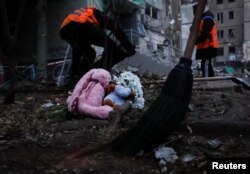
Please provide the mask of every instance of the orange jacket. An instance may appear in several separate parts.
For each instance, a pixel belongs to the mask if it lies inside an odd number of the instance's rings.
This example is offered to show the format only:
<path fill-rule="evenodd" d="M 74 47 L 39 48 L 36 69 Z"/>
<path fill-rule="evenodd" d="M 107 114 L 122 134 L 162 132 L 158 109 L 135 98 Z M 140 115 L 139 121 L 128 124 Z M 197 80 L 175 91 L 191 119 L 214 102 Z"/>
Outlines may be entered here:
<path fill-rule="evenodd" d="M 207 48 L 211 46 L 214 48 L 218 48 L 219 44 L 218 45 L 217 33 L 217 29 L 215 24 L 214 23 L 212 30 L 210 32 L 211 37 L 212 35 L 212 40 L 211 40 L 208 38 L 204 41 L 203 42 L 196 45 L 197 49 L 202 49 Z M 213 18 L 209 16 L 205 16 L 201 21 L 199 28 L 199 33 L 203 32 L 202 31 L 203 25 L 205 19 L 208 18 L 212 19 L 214 22 L 214 19 Z"/>
<path fill-rule="evenodd" d="M 91 6 L 87 8 L 81 8 L 76 10 L 72 13 L 67 16 L 64 20 L 61 26 L 61 28 L 62 28 L 72 21 L 76 22 L 81 23 L 89 22 L 94 24 L 99 25 L 99 24 L 94 15 L 94 8 L 95 7 Z"/>

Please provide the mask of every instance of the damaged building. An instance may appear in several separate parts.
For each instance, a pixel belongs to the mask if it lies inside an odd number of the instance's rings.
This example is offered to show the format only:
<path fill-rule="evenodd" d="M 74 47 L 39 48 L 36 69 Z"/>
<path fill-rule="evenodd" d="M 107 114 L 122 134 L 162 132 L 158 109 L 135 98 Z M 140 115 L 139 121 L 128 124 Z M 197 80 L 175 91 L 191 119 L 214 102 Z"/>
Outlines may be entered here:
<path fill-rule="evenodd" d="M 246 0 L 209 0 L 207 4 L 209 9 L 214 13 L 217 24 L 217 33 L 219 44 L 219 48 L 218 55 L 215 60 L 215 65 L 225 65 L 225 62 L 232 61 L 230 62 L 241 61 L 249 61 L 249 43 L 250 39 L 248 31 L 249 25 L 249 20 L 250 16 L 249 13 L 250 1 Z M 182 28 L 182 49 L 184 49 L 187 38 L 193 17 L 192 10 L 191 12 L 192 4 L 197 1 L 193 0 L 181 0 L 181 12 L 182 20 L 181 24 Z"/>
<path fill-rule="evenodd" d="M 24 11 L 24 20 L 22 22 L 22 29 L 21 27 L 16 51 L 18 55 L 17 60 L 17 65 L 31 65 L 33 64 L 38 72 L 36 75 L 47 76 L 51 76 L 51 71 L 50 65 L 54 65 L 54 62 L 60 62 L 67 56 L 70 60 L 71 54 L 70 49 L 67 53 L 68 44 L 59 38 L 59 31 L 61 23 L 66 15 L 76 8 L 92 5 L 101 10 L 104 11 L 114 18 L 118 19 L 128 37 L 132 43 L 136 46 L 137 54 L 121 63 L 120 67 L 134 67 L 143 71 L 150 71 L 154 73 L 167 73 L 168 71 L 167 67 L 171 68 L 174 64 L 175 53 L 174 48 L 179 47 L 179 43 L 175 41 L 171 37 L 175 30 L 175 15 L 172 15 L 173 7 L 172 3 L 177 1 L 163 0 L 132 0 L 107 1 L 91 0 L 76 0 L 72 1 L 66 0 L 54 0 L 50 1 L 42 0 L 36 1 L 29 1 Z M 96 47 L 97 52 L 102 52 L 101 48 Z M 14 20 L 10 22 L 12 26 L 16 25 Z M 178 9 L 178 3 L 174 5 Z M 11 9 L 11 6 L 7 6 L 7 9 Z M 180 35 L 180 30 L 177 31 Z"/>
<path fill-rule="evenodd" d="M 29 0 L 24 13 L 24 20 L 20 29 L 20 34 L 16 51 L 18 55 L 17 60 L 17 64 L 30 65 L 34 64 L 38 72 L 47 73 L 49 77 L 54 69 L 49 66 L 58 61 L 60 65 L 65 57 L 71 58 L 71 54 L 70 49 L 67 53 L 68 44 L 59 38 L 59 28 L 64 17 L 73 10 L 82 6 L 92 5 L 103 11 L 107 12 L 111 16 L 118 19 L 131 42 L 136 46 L 136 55 L 128 58 L 114 68 L 125 69 L 133 68 L 138 69 L 143 72 L 149 72 L 161 74 L 167 74 L 182 55 L 187 41 L 193 16 L 191 8 L 195 0 L 114 0 L 110 1 L 106 0 L 51 0 L 52 1 L 41 0 L 33 1 Z M 244 60 L 249 61 L 250 49 L 250 37 L 248 31 L 250 14 L 249 16 L 250 0 L 212 0 L 208 1 L 209 7 L 214 13 L 218 24 L 218 34 L 220 47 L 219 54 L 216 58 L 215 65 L 223 65 L 226 60 L 235 60 L 240 61 Z M 97 52 L 102 52 L 101 48 L 96 47 Z M 13 20 L 10 25 L 15 26 L 15 21 Z"/>

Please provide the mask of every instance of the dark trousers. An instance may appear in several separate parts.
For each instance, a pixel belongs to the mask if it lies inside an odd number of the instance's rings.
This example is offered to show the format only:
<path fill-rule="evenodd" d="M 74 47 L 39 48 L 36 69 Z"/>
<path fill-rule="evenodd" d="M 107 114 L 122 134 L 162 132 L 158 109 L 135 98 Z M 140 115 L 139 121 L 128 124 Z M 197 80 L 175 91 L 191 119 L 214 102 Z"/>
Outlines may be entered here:
<path fill-rule="evenodd" d="M 112 39 L 108 37 L 105 31 L 97 26 L 90 23 L 79 24 L 79 23 L 72 22 L 60 30 L 60 37 L 65 40 L 73 47 L 72 58 L 71 77 L 76 75 L 81 76 L 92 68 L 104 68 L 111 71 L 112 66 L 124 59 L 125 57 L 121 54 L 120 49 Z M 95 50 L 90 46 L 92 45 L 99 46 L 104 48 L 104 50 L 101 59 L 95 62 L 96 54 Z M 79 68 L 81 73 L 78 72 Z"/>
<path fill-rule="evenodd" d="M 202 59 L 201 64 L 202 76 L 205 77 L 214 77 L 214 72 L 211 59 Z"/>

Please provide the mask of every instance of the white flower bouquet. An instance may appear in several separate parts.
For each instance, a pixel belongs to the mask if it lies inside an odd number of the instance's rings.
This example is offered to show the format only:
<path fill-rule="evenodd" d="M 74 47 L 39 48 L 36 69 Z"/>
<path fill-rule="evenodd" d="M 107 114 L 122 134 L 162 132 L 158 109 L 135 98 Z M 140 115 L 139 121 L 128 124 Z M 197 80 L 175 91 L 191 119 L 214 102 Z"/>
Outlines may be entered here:
<path fill-rule="evenodd" d="M 113 80 L 116 84 L 123 85 L 123 86 L 131 88 L 131 89 L 135 94 L 135 98 L 133 102 L 130 104 L 132 104 L 132 108 L 137 108 L 142 109 L 144 106 L 145 99 L 144 101 L 142 86 L 140 80 L 138 76 L 129 71 L 124 71 L 118 76 L 120 77 L 114 76 L 113 75 Z"/>

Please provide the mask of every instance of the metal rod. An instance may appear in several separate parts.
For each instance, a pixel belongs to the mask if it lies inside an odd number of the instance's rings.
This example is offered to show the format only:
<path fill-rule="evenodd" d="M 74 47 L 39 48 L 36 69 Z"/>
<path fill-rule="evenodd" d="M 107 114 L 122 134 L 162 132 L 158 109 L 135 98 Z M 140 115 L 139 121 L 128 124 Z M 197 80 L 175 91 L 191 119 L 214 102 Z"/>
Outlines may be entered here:
<path fill-rule="evenodd" d="M 62 68 L 60 74 L 58 78 L 57 85 L 59 88 L 62 84 L 62 77 L 66 62 L 66 58 L 67 59 L 70 48 L 70 45 L 68 45 L 65 56 Z"/>

